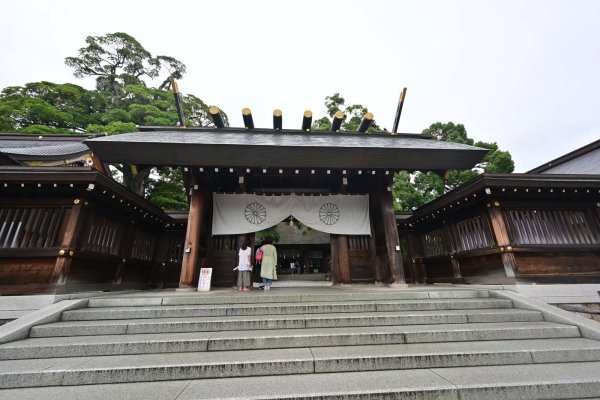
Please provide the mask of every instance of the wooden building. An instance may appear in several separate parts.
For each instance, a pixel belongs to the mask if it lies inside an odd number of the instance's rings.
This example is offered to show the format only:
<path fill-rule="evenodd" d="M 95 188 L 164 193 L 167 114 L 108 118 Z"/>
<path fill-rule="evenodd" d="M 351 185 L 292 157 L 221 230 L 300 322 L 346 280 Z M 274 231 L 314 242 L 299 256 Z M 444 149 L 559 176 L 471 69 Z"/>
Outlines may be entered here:
<path fill-rule="evenodd" d="M 411 217 L 398 220 L 400 234 L 409 254 L 407 258 L 409 280 L 422 283 L 448 282 L 496 284 L 534 283 L 600 283 L 600 175 L 514 174 L 483 174 L 415 211 Z"/>
<path fill-rule="evenodd" d="M 436 141 L 425 135 L 328 131 L 282 130 L 275 117 L 274 129 L 242 128 L 189 128 L 141 127 L 139 132 L 98 138 L 84 141 L 105 163 L 129 163 L 141 165 L 182 167 L 191 199 L 180 283 L 180 288 L 192 288 L 196 286 L 200 266 L 213 267 L 213 284 L 231 286 L 234 281 L 234 267 L 240 242 L 254 234 L 212 235 L 213 193 L 249 193 L 275 195 L 300 194 L 304 195 L 357 194 L 368 195 L 371 235 L 332 234 L 330 243 L 331 267 L 334 283 L 367 282 L 405 283 L 400 246 L 394 213 L 391 190 L 393 173 L 399 170 L 435 171 L 441 174 L 450 169 L 470 168 L 485 155 L 486 150 L 467 145 Z"/>
<path fill-rule="evenodd" d="M 0 172 L 0 294 L 61 293 L 89 290 L 118 290 L 161 286 L 178 277 L 183 249 L 184 224 L 91 167 L 14 167 L 2 166 Z"/>

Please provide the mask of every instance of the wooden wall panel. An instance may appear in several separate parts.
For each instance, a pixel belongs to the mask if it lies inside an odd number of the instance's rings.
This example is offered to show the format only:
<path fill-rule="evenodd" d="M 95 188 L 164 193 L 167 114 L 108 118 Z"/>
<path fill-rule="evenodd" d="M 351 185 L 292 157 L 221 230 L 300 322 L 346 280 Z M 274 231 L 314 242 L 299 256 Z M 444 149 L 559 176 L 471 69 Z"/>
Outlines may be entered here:
<path fill-rule="evenodd" d="M 600 255 L 592 253 L 566 253 L 562 254 L 558 253 L 537 253 L 533 254 L 515 254 L 517 262 L 518 273 L 519 277 L 532 276 L 544 276 L 555 275 L 568 276 L 573 275 L 600 276 Z"/>
<path fill-rule="evenodd" d="M 369 249 L 363 250 L 353 250 L 348 250 L 350 271 L 350 281 L 353 283 L 375 282 L 374 270 L 372 264 L 371 252 Z"/>
<path fill-rule="evenodd" d="M 453 270 L 452 265 L 449 258 L 445 259 L 430 259 L 425 262 L 426 273 L 428 282 L 452 282 L 454 278 Z"/>
<path fill-rule="evenodd" d="M 56 257 L 30 258 L 18 258 L 0 258 L 0 285 L 29 285 L 33 284 L 48 285 L 53 271 Z"/>

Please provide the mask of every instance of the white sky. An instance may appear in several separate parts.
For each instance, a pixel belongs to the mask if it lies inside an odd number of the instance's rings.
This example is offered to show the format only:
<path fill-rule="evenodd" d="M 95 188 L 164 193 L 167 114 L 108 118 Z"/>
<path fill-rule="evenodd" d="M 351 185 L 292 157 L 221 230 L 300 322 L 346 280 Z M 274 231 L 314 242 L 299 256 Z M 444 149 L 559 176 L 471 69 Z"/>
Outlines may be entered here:
<path fill-rule="evenodd" d="M 391 130 L 399 93 L 405 85 L 408 89 L 399 131 L 418 133 L 435 121 L 463 123 L 474 140 L 495 141 L 515 158 L 516 172 L 523 172 L 600 138 L 600 1 L 567 0 L 379 1 L 311 1 L 160 1 L 106 0 L 99 2 L 57 0 L 49 1 L 20 0 L 2 2 L 3 18 L 0 27 L 0 88 L 37 81 L 72 82 L 93 89 L 93 81 L 74 78 L 71 69 L 64 64 L 64 57 L 76 56 L 86 37 L 122 31 L 134 36 L 153 55 L 170 55 L 187 64 L 187 73 L 179 88 L 227 111 L 232 126 L 243 126 L 241 108 L 251 107 L 257 126 L 271 127 L 273 109 L 282 108 L 284 128 L 300 128 L 303 110 L 311 109 L 317 118 L 324 114 L 323 97 L 339 91 L 349 104 L 359 103 L 368 107 L 380 125 Z"/>

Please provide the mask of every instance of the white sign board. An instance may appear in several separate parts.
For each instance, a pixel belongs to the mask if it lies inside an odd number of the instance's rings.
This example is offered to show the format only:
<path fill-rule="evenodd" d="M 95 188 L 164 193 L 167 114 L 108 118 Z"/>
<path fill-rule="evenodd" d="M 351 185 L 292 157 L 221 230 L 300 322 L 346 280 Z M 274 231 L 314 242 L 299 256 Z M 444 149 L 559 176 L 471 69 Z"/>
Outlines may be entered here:
<path fill-rule="evenodd" d="M 198 287 L 198 291 L 210 291 L 212 274 L 212 268 L 201 268 Z"/>

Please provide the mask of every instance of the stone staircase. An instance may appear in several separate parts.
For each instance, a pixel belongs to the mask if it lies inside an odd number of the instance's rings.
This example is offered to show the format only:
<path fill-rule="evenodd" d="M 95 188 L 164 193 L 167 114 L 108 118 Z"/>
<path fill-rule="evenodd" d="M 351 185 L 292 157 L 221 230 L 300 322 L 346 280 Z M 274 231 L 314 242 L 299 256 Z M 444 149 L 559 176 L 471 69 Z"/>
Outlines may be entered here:
<path fill-rule="evenodd" d="M 131 296 L 90 298 L 87 308 L 62 312 L 61 321 L 32 327 L 27 339 L 0 345 L 0 399 L 94 399 L 99 398 L 155 399 L 272 398 L 351 399 L 470 399 L 495 398 L 499 399 L 600 398 L 600 341 L 583 338 L 578 327 L 545 321 L 542 312 L 515 308 L 509 299 L 492 297 L 487 290 L 417 289 L 341 290 L 334 288 L 311 289 L 287 288 L 268 292 L 152 293 Z"/>

